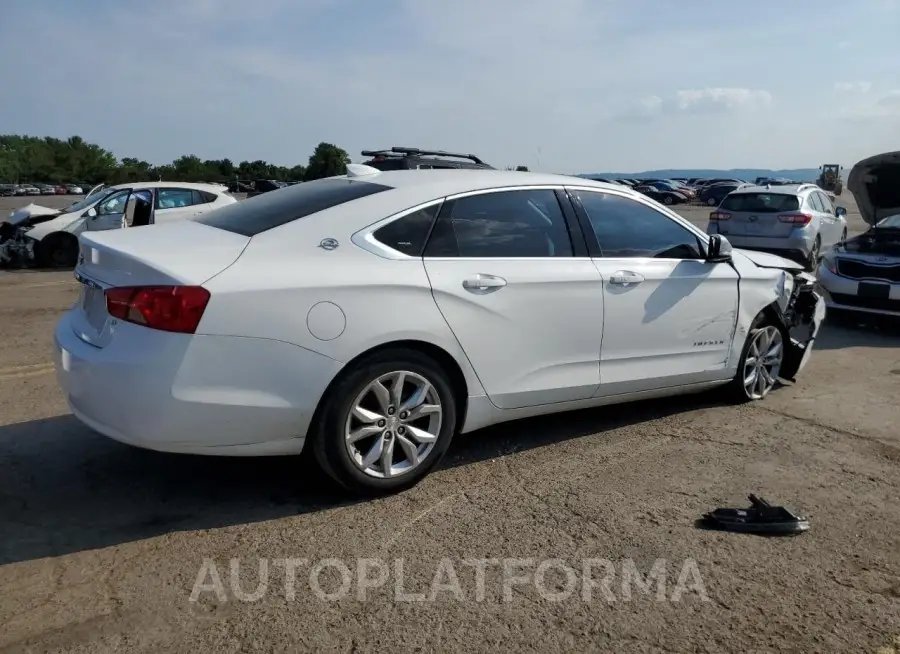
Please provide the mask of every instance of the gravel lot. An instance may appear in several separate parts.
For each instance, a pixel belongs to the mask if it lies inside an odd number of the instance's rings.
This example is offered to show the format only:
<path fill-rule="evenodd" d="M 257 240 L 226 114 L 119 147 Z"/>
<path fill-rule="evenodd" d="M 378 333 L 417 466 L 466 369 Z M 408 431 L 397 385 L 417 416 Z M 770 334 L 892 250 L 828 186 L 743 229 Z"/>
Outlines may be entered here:
<path fill-rule="evenodd" d="M 325 488 L 322 477 L 302 459 L 208 459 L 157 454 L 120 445 L 90 432 L 69 416 L 52 374 L 50 353 L 53 324 L 77 294 L 70 272 L 0 272 L 0 546 L 0 651 L 459 651 L 772 652 L 871 652 L 900 640 L 900 439 L 896 398 L 900 395 L 900 331 L 895 324 L 828 325 L 799 384 L 782 388 L 761 404 L 728 407 L 707 396 L 658 401 L 523 421 L 458 438 L 441 468 L 406 494 L 367 502 L 348 502 Z M 769 539 L 698 530 L 692 521 L 715 506 L 745 504 L 749 491 L 809 513 L 812 530 L 799 538 Z M 324 600 L 310 581 L 310 567 L 328 558 L 340 560 L 352 572 L 348 595 Z M 664 599 L 623 582 L 630 562 L 646 576 L 657 558 L 666 560 Z M 547 596 L 567 580 L 554 568 L 541 585 L 535 567 L 544 559 L 560 559 L 577 572 L 575 592 L 557 602 Z M 607 559 L 615 572 L 607 595 L 599 586 L 585 599 L 582 572 L 587 559 Z M 360 556 L 390 565 L 386 583 L 362 596 L 356 576 Z M 241 587 L 250 594 L 258 581 L 260 559 L 268 563 L 268 588 L 257 601 L 243 601 L 233 587 L 228 561 L 238 558 Z M 461 596 L 439 588 L 433 601 L 406 602 L 403 593 L 429 592 L 440 571 L 457 574 Z M 205 592 L 190 600 L 205 558 L 213 560 L 226 596 Z M 528 580 L 504 596 L 503 560 L 532 559 Z M 275 559 L 303 558 L 293 593 Z M 338 594 L 341 579 L 333 566 L 318 577 L 323 591 Z M 498 559 L 487 566 L 481 598 L 472 559 Z M 678 576 L 685 570 L 698 573 L 677 602 Z M 863 227 L 851 198 L 843 195 L 854 231 Z M 702 224 L 708 209 L 684 209 L 683 214 Z M 1 198 L 0 213 L 25 203 L 20 199 Z M 72 202 L 72 198 L 34 198 L 40 204 Z M 600 581 L 605 570 L 595 565 L 592 578 Z"/>

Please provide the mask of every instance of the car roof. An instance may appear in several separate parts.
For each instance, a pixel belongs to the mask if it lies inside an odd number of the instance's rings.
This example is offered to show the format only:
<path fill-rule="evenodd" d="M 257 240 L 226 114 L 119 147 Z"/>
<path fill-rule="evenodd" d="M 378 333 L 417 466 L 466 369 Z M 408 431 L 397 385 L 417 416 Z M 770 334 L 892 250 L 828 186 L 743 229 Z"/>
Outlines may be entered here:
<path fill-rule="evenodd" d="M 418 195 L 437 197 L 495 188 L 522 186 L 586 186 L 621 192 L 628 192 L 628 188 L 618 184 L 606 183 L 568 175 L 488 169 L 456 169 L 450 170 L 422 169 L 381 171 L 376 174 L 354 177 L 352 179 L 380 184 L 402 190 L 408 190 Z"/>
<path fill-rule="evenodd" d="M 224 185 L 201 183 L 161 181 L 155 182 L 140 182 L 131 184 L 127 183 L 108 187 L 110 189 L 121 189 L 130 188 L 134 189 L 153 188 L 178 188 L 194 190 L 202 190 L 222 194 Z"/>

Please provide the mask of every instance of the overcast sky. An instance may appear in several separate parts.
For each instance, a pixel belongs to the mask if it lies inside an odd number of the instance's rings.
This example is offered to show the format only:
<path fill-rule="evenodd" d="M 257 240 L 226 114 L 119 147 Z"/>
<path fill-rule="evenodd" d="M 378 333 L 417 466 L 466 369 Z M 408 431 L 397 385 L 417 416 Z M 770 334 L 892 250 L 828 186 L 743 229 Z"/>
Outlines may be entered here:
<path fill-rule="evenodd" d="M 716 0 L 179 0 L 3 0 L 0 27 L 0 132 L 66 137 L 74 133 L 123 155 L 162 163 L 188 152 L 204 158 L 263 159 L 283 165 L 303 164 L 318 141 L 335 142 L 360 161 L 359 150 L 404 145 L 474 152 L 499 167 L 518 164 L 560 172 L 625 171 L 677 167 L 813 167 L 833 161 L 847 166 L 871 153 L 900 148 L 900 0 L 758 0 L 744 3 Z"/>

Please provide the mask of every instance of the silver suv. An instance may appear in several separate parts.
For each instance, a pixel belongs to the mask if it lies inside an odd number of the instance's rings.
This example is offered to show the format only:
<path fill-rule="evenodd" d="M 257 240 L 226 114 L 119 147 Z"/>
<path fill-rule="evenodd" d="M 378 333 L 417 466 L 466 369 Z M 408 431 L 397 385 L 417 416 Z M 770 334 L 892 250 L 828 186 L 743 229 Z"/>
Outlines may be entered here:
<path fill-rule="evenodd" d="M 722 234 L 735 247 L 774 253 L 796 261 L 813 270 L 818 262 L 821 252 L 844 240 L 847 234 L 846 211 L 845 207 L 835 207 L 826 193 L 814 184 L 749 186 L 731 192 L 710 215 L 707 234 Z"/>

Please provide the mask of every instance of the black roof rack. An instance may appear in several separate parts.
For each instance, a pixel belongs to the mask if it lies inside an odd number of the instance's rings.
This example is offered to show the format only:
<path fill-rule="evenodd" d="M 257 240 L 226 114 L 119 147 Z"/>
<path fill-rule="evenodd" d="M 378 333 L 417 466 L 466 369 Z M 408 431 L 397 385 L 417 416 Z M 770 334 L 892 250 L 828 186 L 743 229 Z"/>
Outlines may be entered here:
<path fill-rule="evenodd" d="M 383 157 L 402 158 L 404 155 L 392 152 L 389 150 L 363 150 L 361 153 L 362 156 L 367 157 Z"/>
<path fill-rule="evenodd" d="M 485 165 L 485 162 L 478 157 L 472 154 L 455 153 L 439 150 L 425 150 L 416 148 L 393 146 L 390 150 L 365 150 L 361 152 L 362 156 L 368 156 L 373 157 L 377 156 L 386 157 L 417 156 L 427 156 L 451 158 L 460 158 L 470 160 L 476 164 Z"/>

